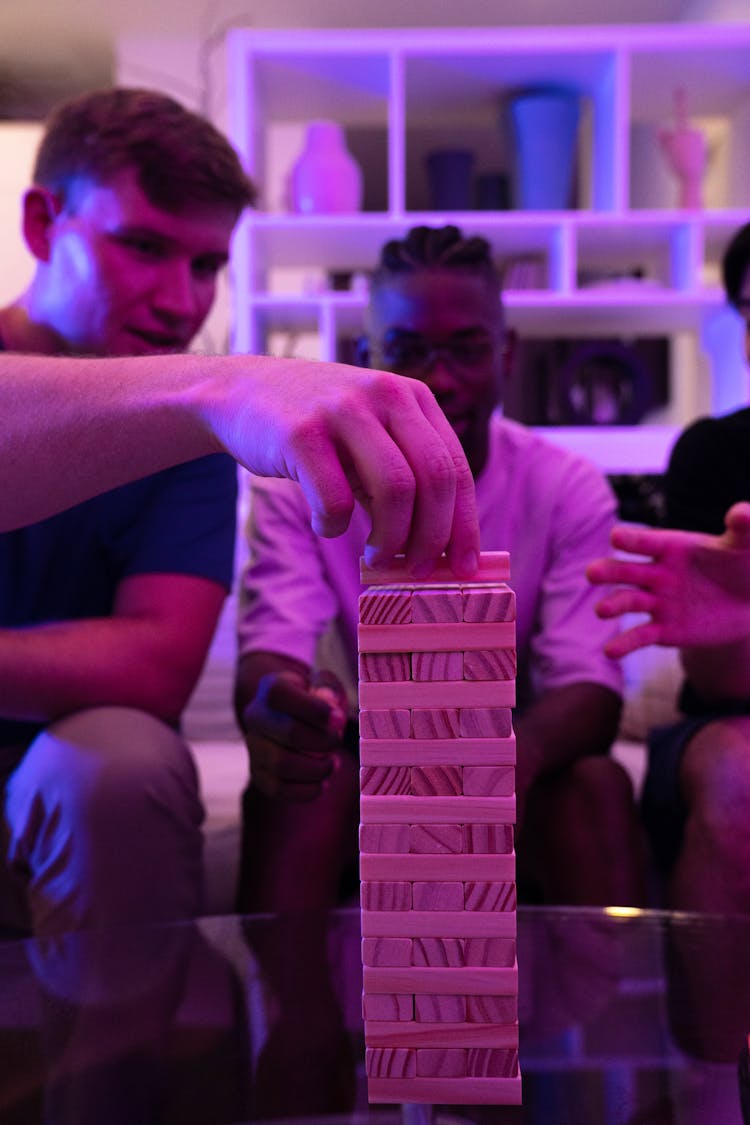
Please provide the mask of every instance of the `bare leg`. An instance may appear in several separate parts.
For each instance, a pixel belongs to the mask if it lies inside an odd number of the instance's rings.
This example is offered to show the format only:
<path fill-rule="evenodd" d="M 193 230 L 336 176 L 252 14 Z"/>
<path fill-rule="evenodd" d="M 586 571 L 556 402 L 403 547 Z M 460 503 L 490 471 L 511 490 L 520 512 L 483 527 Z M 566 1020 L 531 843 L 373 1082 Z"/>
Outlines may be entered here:
<path fill-rule="evenodd" d="M 336 904 L 341 871 L 356 843 L 355 829 L 358 812 L 358 770 L 356 761 L 347 751 L 338 755 L 338 764 L 317 798 L 309 802 L 294 802 L 268 798 L 250 786 L 243 799 L 243 840 L 237 906 L 241 912 L 280 912 L 327 908 Z"/>
<path fill-rule="evenodd" d="M 546 902 L 582 905 L 614 905 L 643 906 L 646 900 L 645 849 L 630 779 L 625 770 L 614 760 L 606 757 L 589 757 L 580 760 L 568 769 L 534 786 L 529 795 L 524 826 L 518 845 L 520 883 L 527 876 L 540 887 Z"/>
<path fill-rule="evenodd" d="M 704 726 L 689 742 L 682 761 L 680 779 L 688 811 L 682 850 L 668 886 L 668 903 L 673 909 L 750 913 L 750 734 L 750 718 L 727 719 Z"/>

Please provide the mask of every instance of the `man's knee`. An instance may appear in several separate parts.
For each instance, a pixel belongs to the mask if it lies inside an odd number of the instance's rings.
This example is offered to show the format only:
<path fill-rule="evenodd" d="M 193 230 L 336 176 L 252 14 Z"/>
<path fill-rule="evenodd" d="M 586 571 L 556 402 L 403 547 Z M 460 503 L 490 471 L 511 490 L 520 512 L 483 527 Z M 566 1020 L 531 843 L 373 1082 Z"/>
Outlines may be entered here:
<path fill-rule="evenodd" d="M 706 724 L 692 737 L 685 750 L 680 767 L 680 783 L 690 814 L 697 815 L 707 827 L 728 838 L 732 847 L 744 839 L 750 846 L 750 826 L 746 812 L 750 804 L 750 721 L 744 717 L 740 719 L 727 719 Z"/>
<path fill-rule="evenodd" d="M 100 812 L 113 804 L 121 813 L 129 804 L 150 801 L 196 804 L 198 800 L 197 772 L 189 749 L 177 732 L 149 714 L 128 708 L 102 707 L 78 712 L 52 723 L 32 744 L 11 783 L 10 791 L 42 793 L 50 800 L 76 806 L 83 817 L 88 807 L 95 806 Z M 200 819 L 200 811 L 196 807 L 192 814 Z"/>

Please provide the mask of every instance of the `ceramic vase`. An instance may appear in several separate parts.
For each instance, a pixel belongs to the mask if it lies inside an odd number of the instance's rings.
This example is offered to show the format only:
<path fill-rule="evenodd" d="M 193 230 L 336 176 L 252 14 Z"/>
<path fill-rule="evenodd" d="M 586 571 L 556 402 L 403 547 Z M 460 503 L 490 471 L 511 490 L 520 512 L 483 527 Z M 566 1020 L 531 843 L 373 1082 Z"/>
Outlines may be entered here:
<path fill-rule="evenodd" d="M 287 202 L 290 210 L 301 214 L 318 214 L 360 211 L 362 204 L 363 186 L 361 169 L 347 148 L 343 127 L 334 121 L 318 120 L 310 123 L 307 128 L 303 150 L 290 170 L 287 183 Z"/>
<path fill-rule="evenodd" d="M 574 178 L 579 111 L 579 98 L 577 92 L 563 88 L 542 86 L 522 91 L 510 99 L 508 107 L 515 149 L 516 163 L 515 204 L 517 208 L 528 210 L 562 210 L 570 207 Z"/>
<path fill-rule="evenodd" d="M 475 157 L 471 151 L 460 149 L 441 149 L 429 152 L 425 159 L 429 190 L 430 205 L 432 210 L 465 210 L 471 208 L 472 179 Z"/>

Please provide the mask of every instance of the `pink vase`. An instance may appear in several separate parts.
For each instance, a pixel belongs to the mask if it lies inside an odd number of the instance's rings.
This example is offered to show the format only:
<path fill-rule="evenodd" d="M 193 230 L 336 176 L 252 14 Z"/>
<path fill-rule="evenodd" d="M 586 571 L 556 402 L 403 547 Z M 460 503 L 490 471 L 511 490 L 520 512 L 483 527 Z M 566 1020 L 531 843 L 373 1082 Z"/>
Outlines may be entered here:
<path fill-rule="evenodd" d="M 326 120 L 310 122 L 306 134 L 304 148 L 289 172 L 287 187 L 288 206 L 291 211 L 304 214 L 317 214 L 351 212 L 361 210 L 363 190 L 361 169 L 347 148 L 343 129 L 338 123 Z"/>

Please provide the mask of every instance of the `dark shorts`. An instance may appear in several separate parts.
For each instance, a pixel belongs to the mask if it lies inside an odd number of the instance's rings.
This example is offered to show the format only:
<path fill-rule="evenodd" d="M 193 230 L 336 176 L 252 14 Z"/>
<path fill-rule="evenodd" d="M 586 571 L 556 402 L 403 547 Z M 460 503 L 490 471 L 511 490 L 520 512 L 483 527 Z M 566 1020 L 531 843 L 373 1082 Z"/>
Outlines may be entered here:
<path fill-rule="evenodd" d="M 688 743 L 699 730 L 711 722 L 727 717 L 725 712 L 686 717 L 677 723 L 652 729 L 648 741 L 648 763 L 641 800 L 641 814 L 649 839 L 653 858 L 658 871 L 665 876 L 669 874 L 681 850 L 687 813 L 687 807 L 682 796 L 679 776 L 682 757 Z"/>

